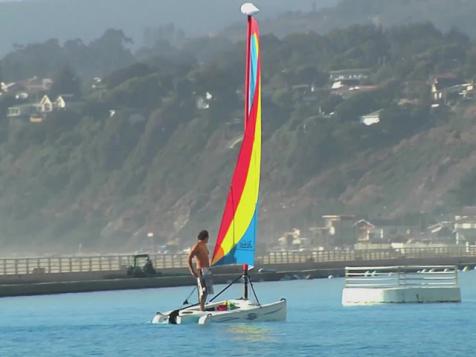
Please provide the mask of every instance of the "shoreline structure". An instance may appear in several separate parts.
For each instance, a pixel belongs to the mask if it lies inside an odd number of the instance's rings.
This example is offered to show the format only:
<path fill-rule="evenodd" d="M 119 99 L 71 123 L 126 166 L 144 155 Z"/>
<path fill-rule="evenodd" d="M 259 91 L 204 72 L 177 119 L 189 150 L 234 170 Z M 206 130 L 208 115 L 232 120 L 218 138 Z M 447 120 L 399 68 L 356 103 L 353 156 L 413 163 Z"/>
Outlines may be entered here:
<path fill-rule="evenodd" d="M 127 277 L 125 271 L 126 265 L 112 264 L 113 258 L 109 257 L 98 257 L 100 264 L 94 264 L 90 257 L 35 258 L 13 259 L 0 259 L 0 297 L 85 292 L 115 290 L 190 286 L 196 284 L 183 263 L 183 256 L 178 256 L 178 261 L 170 261 L 166 264 L 155 264 L 160 275 L 152 277 Z M 388 251 L 374 252 L 356 255 L 356 250 L 342 257 L 323 254 L 316 256 L 300 254 L 288 254 L 270 260 L 261 258 L 250 274 L 254 282 L 300 279 L 312 279 L 344 276 L 345 266 L 360 266 L 425 265 L 455 265 L 462 269 L 473 269 L 476 265 L 476 252 L 468 251 L 439 252 L 415 251 L 390 255 Z M 241 271 L 241 266 L 214 267 L 214 280 L 216 284 L 226 284 L 235 278 L 237 273 Z M 154 262 L 160 262 L 163 256 L 150 256 Z M 132 256 L 116 256 L 115 259 L 126 258 L 128 262 Z M 42 268 L 42 262 L 49 265 L 50 270 Z M 59 266 L 52 263 L 52 259 L 59 259 Z M 85 266 L 81 259 L 85 259 L 92 264 Z M 24 269 L 23 264 L 28 263 L 28 269 Z M 34 260 L 38 266 L 32 265 Z M 103 260 L 110 263 L 105 264 Z"/>

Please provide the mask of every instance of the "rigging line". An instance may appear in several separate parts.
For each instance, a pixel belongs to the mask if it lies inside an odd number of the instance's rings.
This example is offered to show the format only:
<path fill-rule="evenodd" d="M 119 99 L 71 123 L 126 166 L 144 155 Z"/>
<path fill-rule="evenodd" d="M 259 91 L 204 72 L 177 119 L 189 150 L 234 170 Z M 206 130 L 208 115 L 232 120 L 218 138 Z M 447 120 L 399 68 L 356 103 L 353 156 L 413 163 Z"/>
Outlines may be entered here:
<path fill-rule="evenodd" d="M 196 285 L 184 301 L 183 304 L 184 305 L 189 304 L 188 300 L 190 299 L 192 295 L 195 291 L 197 289 Z"/>
<path fill-rule="evenodd" d="M 195 303 L 172 311 L 169 315 L 172 319 L 175 319 L 178 315 L 180 311 L 193 307 L 200 305 L 198 304 L 200 303 Z M 221 291 L 217 294 L 211 299 L 210 299 L 208 303 L 213 302 L 219 296 L 224 292 L 232 285 L 242 278 L 241 274 L 239 277 L 238 277 L 230 283 Z"/>
<path fill-rule="evenodd" d="M 258 304 L 258 306 L 262 307 L 261 306 L 261 304 L 258 298 L 256 293 L 251 279 L 249 275 L 248 276 L 248 280 L 252 289 L 254 296 Z"/>
<path fill-rule="evenodd" d="M 219 296 L 235 283 L 240 279 L 243 277 L 241 275 L 238 277 L 230 283 L 223 289 L 211 299 L 210 298 L 209 303 L 214 301 Z"/>

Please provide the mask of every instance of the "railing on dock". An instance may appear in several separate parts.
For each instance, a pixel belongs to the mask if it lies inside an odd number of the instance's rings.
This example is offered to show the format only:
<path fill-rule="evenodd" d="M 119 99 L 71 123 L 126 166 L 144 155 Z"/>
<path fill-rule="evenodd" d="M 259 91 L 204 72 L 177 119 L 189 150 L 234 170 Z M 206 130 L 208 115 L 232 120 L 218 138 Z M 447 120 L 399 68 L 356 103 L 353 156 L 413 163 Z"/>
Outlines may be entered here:
<path fill-rule="evenodd" d="M 374 249 L 364 250 L 338 250 L 316 251 L 312 250 L 302 251 L 279 251 L 256 257 L 256 265 L 280 265 L 306 263 L 347 262 L 372 261 L 386 261 L 400 259 L 441 258 L 456 257 L 460 258 L 469 257 L 476 257 L 476 246 L 449 246 L 445 247 L 390 249 L 378 250 Z M 123 271 L 133 263 L 133 255 L 107 255 L 97 256 L 71 256 L 49 257 L 0 258 L 0 276 L 15 275 L 97 272 L 116 272 Z M 151 254 L 150 257 L 154 266 L 158 269 L 179 268 L 187 267 L 187 254 Z"/>
<path fill-rule="evenodd" d="M 433 266 L 398 266 L 376 267 L 345 267 L 345 288 L 376 288 L 380 289 L 385 288 L 412 287 L 458 287 L 458 271 L 457 266 L 447 265 L 435 265 Z"/>

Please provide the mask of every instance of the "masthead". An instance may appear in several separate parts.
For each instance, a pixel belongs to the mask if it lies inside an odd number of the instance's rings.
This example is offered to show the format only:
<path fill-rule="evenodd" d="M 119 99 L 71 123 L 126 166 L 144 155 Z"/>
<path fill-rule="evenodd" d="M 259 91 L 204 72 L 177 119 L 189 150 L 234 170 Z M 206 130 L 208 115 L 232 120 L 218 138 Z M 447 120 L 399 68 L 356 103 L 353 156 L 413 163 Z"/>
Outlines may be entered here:
<path fill-rule="evenodd" d="M 241 11 L 244 15 L 251 16 L 259 12 L 259 10 L 253 3 L 247 2 L 248 3 L 244 3 L 241 7 Z"/>

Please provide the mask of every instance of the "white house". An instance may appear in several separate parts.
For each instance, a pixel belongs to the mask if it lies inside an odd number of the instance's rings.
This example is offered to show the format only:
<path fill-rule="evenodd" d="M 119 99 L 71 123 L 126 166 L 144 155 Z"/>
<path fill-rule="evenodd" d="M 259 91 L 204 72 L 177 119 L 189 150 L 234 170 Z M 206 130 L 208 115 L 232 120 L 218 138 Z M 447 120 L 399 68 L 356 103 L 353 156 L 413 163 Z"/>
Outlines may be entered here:
<path fill-rule="evenodd" d="M 371 126 L 380 123 L 381 118 L 381 114 L 382 110 L 380 108 L 380 110 L 369 113 L 360 117 L 360 122 L 365 125 L 367 126 Z"/>
<path fill-rule="evenodd" d="M 38 106 L 39 112 L 44 113 L 48 113 L 53 111 L 53 104 L 49 97 L 46 95 L 44 95 L 38 104 Z"/>
<path fill-rule="evenodd" d="M 345 80 L 356 80 L 361 81 L 366 79 L 369 77 L 370 71 L 369 69 L 344 69 L 340 70 L 330 71 L 329 76 L 331 81 L 336 82 L 334 81 Z"/>

